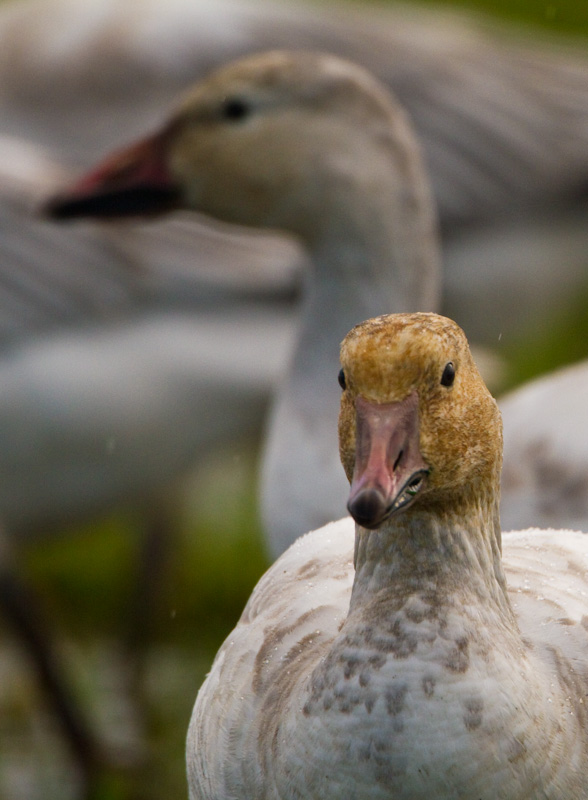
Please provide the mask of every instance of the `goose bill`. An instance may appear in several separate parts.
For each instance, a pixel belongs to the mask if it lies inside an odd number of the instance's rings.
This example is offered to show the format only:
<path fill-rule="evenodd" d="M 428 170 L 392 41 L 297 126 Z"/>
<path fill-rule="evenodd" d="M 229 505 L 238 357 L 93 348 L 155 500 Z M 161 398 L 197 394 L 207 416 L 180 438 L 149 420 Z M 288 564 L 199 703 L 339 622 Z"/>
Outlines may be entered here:
<path fill-rule="evenodd" d="M 395 403 L 378 404 L 359 396 L 356 401 L 356 456 L 348 506 L 349 513 L 360 526 L 372 529 L 377 528 L 385 519 L 411 505 L 425 486 L 428 467 L 420 454 L 419 439 L 418 395 L 414 391 L 403 400 Z"/>
<path fill-rule="evenodd" d="M 114 154 L 64 192 L 53 198 L 46 205 L 44 211 L 52 219 L 69 219 L 77 217 L 90 217 L 111 218 L 140 216 L 163 213 L 178 206 L 179 192 L 170 175 L 165 162 L 166 134 L 158 133 Z"/>

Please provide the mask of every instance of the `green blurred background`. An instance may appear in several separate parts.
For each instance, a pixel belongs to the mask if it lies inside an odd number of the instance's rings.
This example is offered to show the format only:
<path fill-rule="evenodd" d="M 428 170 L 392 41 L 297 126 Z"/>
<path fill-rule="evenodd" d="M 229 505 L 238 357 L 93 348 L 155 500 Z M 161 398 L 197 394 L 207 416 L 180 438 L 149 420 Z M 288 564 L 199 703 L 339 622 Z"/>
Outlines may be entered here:
<path fill-rule="evenodd" d="M 130 510 L 100 521 L 72 536 L 67 533 L 25 546 L 23 568 L 42 599 L 46 615 L 57 632 L 56 646 L 67 666 L 78 700 L 122 763 L 101 776 L 95 796 L 101 800 L 185 797 L 184 742 L 193 700 L 215 652 L 236 621 L 253 586 L 267 564 L 261 542 L 256 501 L 257 444 L 243 440 L 227 453 L 220 453 L 166 497 L 175 531 L 160 559 L 164 570 L 153 603 L 154 614 L 148 630 L 136 630 L 136 608 L 142 601 L 137 588 L 144 520 Z M 34 674 L 20 661 L 18 647 L 3 630 L 5 655 L 0 664 L 0 770 L 5 786 L 14 788 L 14 796 L 65 800 L 76 795 L 71 785 L 71 764 L 56 727 L 41 698 Z M 512 385 L 557 365 L 588 355 L 587 297 L 578 297 L 576 307 L 570 309 L 548 330 L 529 331 L 529 340 L 510 343 L 503 354 L 507 364 L 506 385 Z M 541 33 L 588 35 L 588 4 L 582 0 L 539 1 L 533 0 L 465 0 L 444 5 L 484 12 L 490 16 L 531 26 Z M 119 720 L 119 730 L 113 732 L 112 719 Z"/>
<path fill-rule="evenodd" d="M 438 2 L 430 0 L 430 5 L 451 7 L 455 9 L 471 10 L 484 13 L 496 18 L 513 22 L 520 22 L 527 26 L 532 26 L 554 32 L 560 32 L 568 34 L 584 35 L 588 33 L 588 8 L 585 0 L 555 0 L 555 2 L 542 2 L 542 0 L 462 0 L 456 3 L 449 0 L 442 0 Z"/>

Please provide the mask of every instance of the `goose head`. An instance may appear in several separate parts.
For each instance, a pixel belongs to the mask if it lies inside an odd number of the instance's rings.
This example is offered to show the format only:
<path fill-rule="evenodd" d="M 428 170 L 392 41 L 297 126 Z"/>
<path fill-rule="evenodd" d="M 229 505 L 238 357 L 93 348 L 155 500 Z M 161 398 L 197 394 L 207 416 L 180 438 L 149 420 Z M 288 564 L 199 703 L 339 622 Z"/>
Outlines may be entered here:
<path fill-rule="evenodd" d="M 48 203 L 47 211 L 53 218 L 142 216 L 185 207 L 227 222 L 289 231 L 311 244 L 339 219 L 342 232 L 351 222 L 343 208 L 353 200 L 354 186 L 361 184 L 363 198 L 377 192 L 392 170 L 399 200 L 418 217 L 421 204 L 432 235 L 434 214 L 415 139 L 402 111 L 383 86 L 364 69 L 329 54 L 275 51 L 245 58 L 216 71 L 188 92 L 159 132 L 111 156 L 81 180 Z M 359 226 L 361 211 L 355 206 L 352 217 Z M 370 214 L 369 202 L 364 200 L 364 216 Z"/>
<path fill-rule="evenodd" d="M 480 498 L 487 498 L 492 507 L 497 503 L 502 446 L 502 431 L 500 413 L 496 403 L 484 384 L 471 355 L 465 335 L 456 323 L 435 313 L 388 315 L 369 320 L 353 328 L 342 343 L 340 382 L 343 388 L 339 421 L 340 456 L 351 487 L 348 508 L 357 523 L 364 528 L 377 528 L 390 518 L 413 507 L 436 511 L 452 508 L 459 514 L 465 505 L 479 505 Z"/>

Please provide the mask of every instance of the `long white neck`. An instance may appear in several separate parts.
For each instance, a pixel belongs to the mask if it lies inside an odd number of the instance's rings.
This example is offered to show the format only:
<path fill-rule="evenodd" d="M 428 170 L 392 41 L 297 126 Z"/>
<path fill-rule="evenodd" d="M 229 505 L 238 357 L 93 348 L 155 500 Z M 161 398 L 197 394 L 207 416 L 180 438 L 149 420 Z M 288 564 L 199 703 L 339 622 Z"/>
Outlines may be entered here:
<path fill-rule="evenodd" d="M 430 195 L 417 152 L 410 156 L 386 153 L 367 170 L 358 163 L 331 175 L 323 213 L 306 241 L 313 262 L 302 306 L 299 335 L 288 376 L 279 392 L 271 421 L 262 480 L 262 513 L 273 556 L 278 555 L 301 534 L 345 515 L 348 487 L 339 461 L 336 423 L 340 394 L 337 382 L 339 344 L 351 327 L 365 319 L 379 314 L 403 311 L 431 310 L 437 305 L 439 270 L 434 214 Z"/>

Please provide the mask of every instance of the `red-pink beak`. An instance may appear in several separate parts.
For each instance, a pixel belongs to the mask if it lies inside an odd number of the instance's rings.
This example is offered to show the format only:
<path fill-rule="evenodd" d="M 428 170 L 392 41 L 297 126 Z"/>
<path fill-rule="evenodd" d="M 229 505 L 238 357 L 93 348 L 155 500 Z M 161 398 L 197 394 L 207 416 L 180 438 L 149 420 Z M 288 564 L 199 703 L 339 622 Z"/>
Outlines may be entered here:
<path fill-rule="evenodd" d="M 429 470 L 420 453 L 419 435 L 418 396 L 414 391 L 402 401 L 396 403 L 380 404 L 370 402 L 361 397 L 356 399 L 356 456 L 348 506 L 349 513 L 360 526 L 371 529 L 377 528 L 388 517 L 411 504 L 424 485 Z"/>
<path fill-rule="evenodd" d="M 43 211 L 53 219 L 68 219 L 78 217 L 107 217 L 111 218 L 159 214 L 178 207 L 179 190 L 169 173 L 166 163 L 166 146 L 169 131 L 165 130 L 112 155 L 73 185 L 47 202 Z"/>

